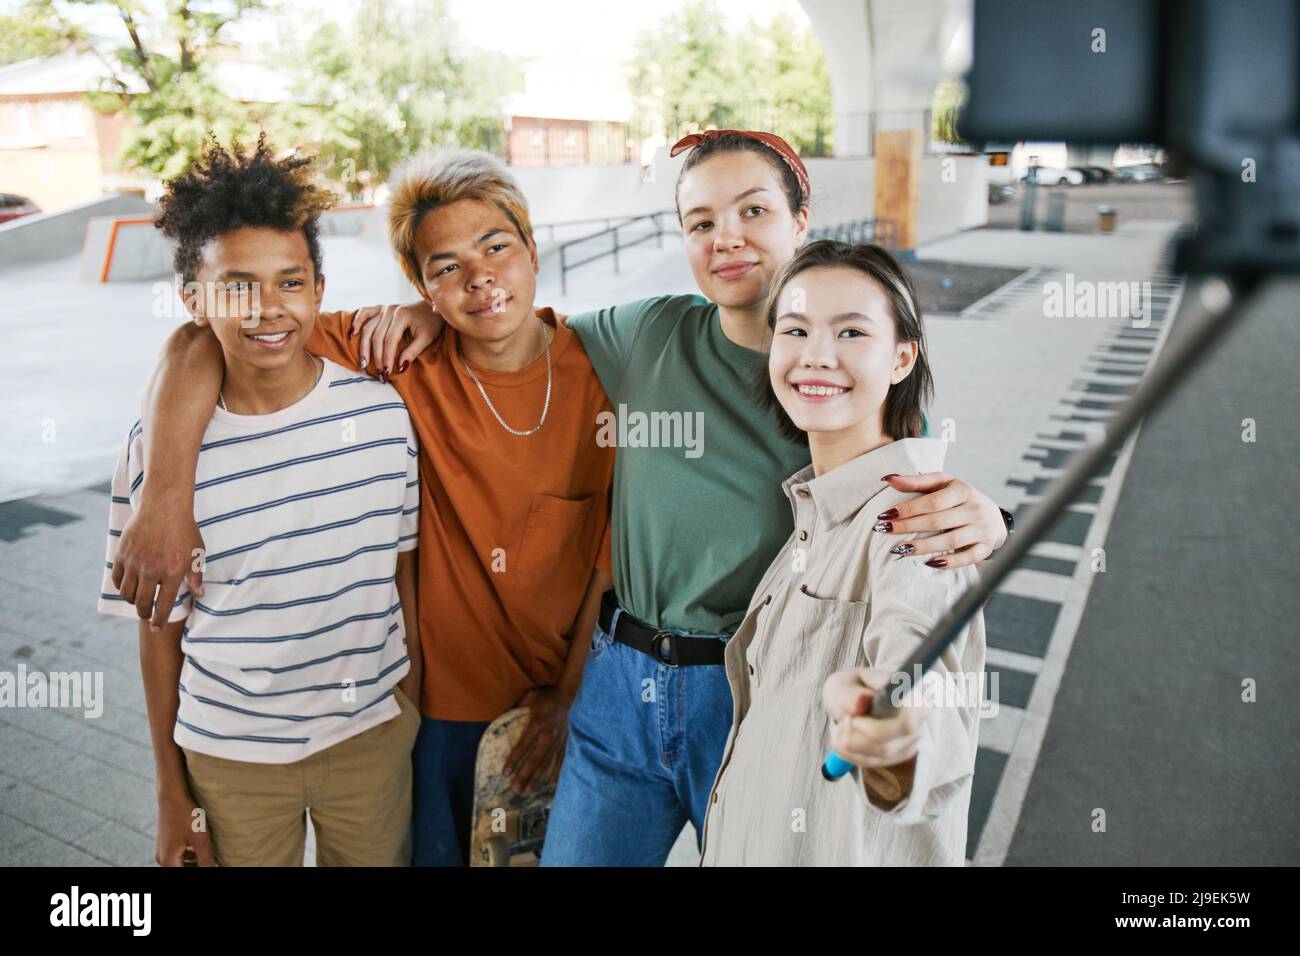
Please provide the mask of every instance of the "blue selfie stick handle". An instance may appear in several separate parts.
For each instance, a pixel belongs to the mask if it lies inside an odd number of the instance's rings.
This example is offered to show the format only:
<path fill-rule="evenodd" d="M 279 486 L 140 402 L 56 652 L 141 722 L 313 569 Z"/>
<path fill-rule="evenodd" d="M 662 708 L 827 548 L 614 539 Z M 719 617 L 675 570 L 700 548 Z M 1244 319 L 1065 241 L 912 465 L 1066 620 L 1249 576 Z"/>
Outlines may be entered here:
<path fill-rule="evenodd" d="M 822 764 L 821 771 L 822 777 L 828 781 L 835 781 L 846 775 L 854 769 L 854 765 L 844 759 L 832 750 L 828 752 Z M 868 710 L 870 715 L 879 718 L 887 718 L 893 715 L 897 710 L 888 693 L 881 692 L 873 695 Z M 894 686 L 900 675 L 896 674 L 890 686 Z M 903 680 L 907 679 L 904 673 Z"/>
<path fill-rule="evenodd" d="M 823 778 L 829 781 L 837 780 L 850 772 L 854 765 L 846 761 L 833 751 L 830 751 L 824 760 L 821 770 Z"/>

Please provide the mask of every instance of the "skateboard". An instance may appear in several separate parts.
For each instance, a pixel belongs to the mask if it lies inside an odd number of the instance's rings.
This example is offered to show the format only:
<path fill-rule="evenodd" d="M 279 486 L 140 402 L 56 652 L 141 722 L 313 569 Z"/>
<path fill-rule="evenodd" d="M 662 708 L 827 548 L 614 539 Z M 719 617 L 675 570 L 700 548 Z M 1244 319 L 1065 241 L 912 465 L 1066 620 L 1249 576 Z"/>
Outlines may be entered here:
<path fill-rule="evenodd" d="M 521 707 L 506 712 L 490 724 L 480 740 L 475 767 L 475 789 L 470 854 L 470 866 L 518 867 L 535 866 L 539 863 L 548 816 L 555 794 L 555 787 L 549 783 L 523 796 L 510 790 L 510 779 L 502 774 L 504 761 L 519 739 L 529 719 L 529 709 Z"/>

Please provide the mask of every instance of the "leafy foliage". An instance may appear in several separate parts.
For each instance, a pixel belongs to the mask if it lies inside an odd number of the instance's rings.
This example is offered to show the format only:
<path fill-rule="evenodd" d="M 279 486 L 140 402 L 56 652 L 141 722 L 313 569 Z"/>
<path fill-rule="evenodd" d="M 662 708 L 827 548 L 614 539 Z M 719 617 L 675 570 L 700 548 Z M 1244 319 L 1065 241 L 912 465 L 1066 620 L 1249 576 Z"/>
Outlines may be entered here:
<path fill-rule="evenodd" d="M 670 141 L 689 131 L 706 128 L 757 128 L 780 134 L 804 154 L 819 155 L 829 149 L 833 125 L 830 85 L 824 58 L 810 26 L 799 24 L 789 13 L 779 13 L 763 24 L 752 17 L 743 28 L 732 29 L 714 0 L 694 0 L 666 18 L 659 28 L 641 33 L 637 41 L 629 80 L 636 108 L 633 123 L 642 136 L 662 135 Z"/>
<path fill-rule="evenodd" d="M 61 18 L 50 4 L 39 0 L 26 0 L 14 14 L 0 14 L 0 66 L 28 59 L 50 56 L 61 52 L 70 45 L 83 39 L 81 32 Z"/>
<path fill-rule="evenodd" d="M 405 0 L 364 0 L 349 31 L 331 23 L 321 26 L 308 38 L 298 58 L 302 68 L 295 102 L 288 105 L 279 118 L 297 142 L 319 143 L 324 166 L 354 194 L 385 181 L 394 165 L 411 153 L 427 146 L 458 145 L 497 150 L 502 126 L 501 104 L 506 94 L 523 86 L 520 70 L 498 57 L 462 49 L 445 0 L 416 3 Z"/>

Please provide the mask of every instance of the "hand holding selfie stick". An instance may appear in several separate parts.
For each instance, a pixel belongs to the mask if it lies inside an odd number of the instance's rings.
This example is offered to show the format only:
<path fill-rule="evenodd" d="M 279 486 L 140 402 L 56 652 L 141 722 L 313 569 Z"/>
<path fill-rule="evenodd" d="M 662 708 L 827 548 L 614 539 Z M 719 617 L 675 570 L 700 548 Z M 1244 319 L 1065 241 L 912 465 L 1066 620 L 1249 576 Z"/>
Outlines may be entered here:
<path fill-rule="evenodd" d="M 1300 133 L 1297 123 L 1300 75 L 1300 1 L 1260 0 L 1249 16 L 1200 0 L 1167 5 L 1157 0 L 1105 0 L 1082 9 L 1054 7 L 1039 9 L 1009 0 L 976 0 L 975 53 L 970 77 L 971 103 L 960 125 L 967 139 L 1160 142 L 1187 166 L 1197 188 L 1197 231 L 1177 240 L 1176 269 L 1195 279 L 1173 322 L 1163 354 L 1107 425 L 1104 439 L 1072 455 L 1066 470 L 994 559 L 981 567 L 981 577 L 940 620 L 889 682 L 905 688 L 934 663 L 980 607 L 1148 413 L 1157 408 L 1247 309 L 1254 292 L 1270 274 L 1300 271 Z M 1108 61 L 1076 56 L 1080 37 L 1094 35 L 1099 23 L 1125 38 L 1125 49 Z M 823 763 L 822 775 L 830 781 L 846 774 L 853 766 L 832 752 Z M 888 693 L 872 697 L 870 715 L 885 719 L 896 711 Z M 1040 71 L 1048 80 L 1018 94 L 1014 76 Z M 1073 91 L 1065 102 L 1041 92 L 1056 84 Z M 1247 162 L 1267 165 L 1268 175 L 1245 177 Z"/>

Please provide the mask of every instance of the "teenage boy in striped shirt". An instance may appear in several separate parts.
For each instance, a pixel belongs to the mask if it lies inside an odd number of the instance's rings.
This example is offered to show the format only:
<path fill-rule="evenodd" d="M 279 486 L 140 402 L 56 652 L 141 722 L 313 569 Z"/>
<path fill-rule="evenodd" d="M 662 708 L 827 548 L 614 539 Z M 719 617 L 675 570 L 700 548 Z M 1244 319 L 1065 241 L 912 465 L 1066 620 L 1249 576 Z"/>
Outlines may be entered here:
<path fill-rule="evenodd" d="M 392 172 L 387 219 L 390 245 L 409 281 L 447 323 L 447 332 L 393 381 L 409 409 L 421 446 L 422 501 L 419 558 L 420 635 L 425 664 L 420 707 L 423 717 L 414 757 L 413 859 L 416 865 L 464 865 L 468 860 L 476 752 L 489 722 L 517 705 L 529 709 L 528 729 L 506 761 L 517 793 L 554 785 L 564 751 L 568 711 L 576 695 L 604 591 L 610 589 L 610 498 L 616 448 L 599 437 L 611 405 L 578 338 L 535 302 L 538 261 L 526 200 L 509 171 L 487 153 L 458 149 L 418 154 Z M 148 481 L 162 489 L 135 518 L 122 539 L 123 561 L 168 594 L 198 536 L 179 499 L 188 489 L 200 423 L 210 414 L 219 379 L 215 346 L 204 330 L 185 326 L 172 335 L 151 389 L 152 438 L 159 453 L 148 464 Z M 315 352 L 361 372 L 360 338 L 349 336 L 354 312 L 320 314 L 309 344 Z M 142 617 L 161 613 L 142 600 L 134 602 Z"/>
<path fill-rule="evenodd" d="M 323 288 L 317 217 L 333 198 L 310 182 L 308 160 L 280 160 L 260 138 L 255 151 L 223 150 L 214 143 L 166 188 L 158 227 L 177 243 L 175 263 L 195 325 L 210 327 L 221 347 L 225 367 L 220 396 L 203 436 L 192 500 L 193 518 L 205 537 L 203 586 L 160 597 L 171 608 L 165 624 L 140 620 L 141 661 L 155 758 L 158 807 L 156 861 L 163 865 L 302 865 L 305 843 L 305 810 L 310 807 L 320 865 L 402 865 L 409 862 L 413 746 L 420 722 L 415 704 L 421 677 L 415 590 L 419 495 L 417 439 L 397 390 L 307 352 Z M 106 613 L 135 617 L 138 601 L 153 602 L 153 587 L 115 564 L 122 528 L 155 489 L 145 482 L 146 430 L 138 421 L 128 436 L 113 479 L 107 557 L 98 608 Z"/>

